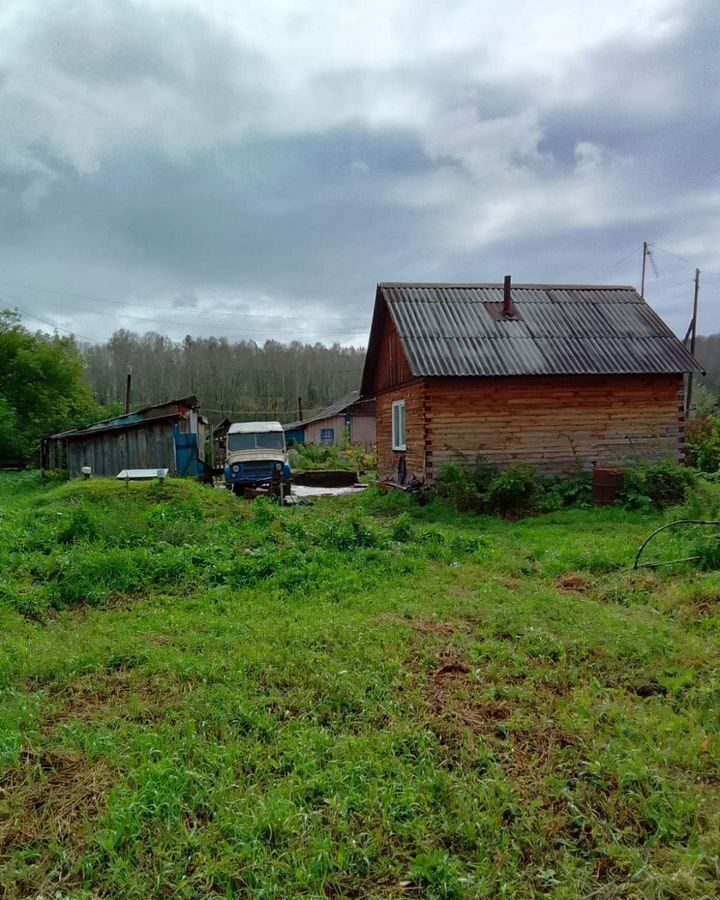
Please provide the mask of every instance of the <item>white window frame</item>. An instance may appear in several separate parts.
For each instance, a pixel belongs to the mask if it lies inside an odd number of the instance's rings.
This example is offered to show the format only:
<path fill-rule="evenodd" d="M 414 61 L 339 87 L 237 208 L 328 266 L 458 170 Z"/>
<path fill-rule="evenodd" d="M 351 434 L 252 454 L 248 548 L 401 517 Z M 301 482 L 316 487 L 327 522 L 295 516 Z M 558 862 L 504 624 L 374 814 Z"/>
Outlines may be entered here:
<path fill-rule="evenodd" d="M 392 401 L 391 416 L 391 438 L 392 450 L 397 451 L 406 451 L 406 418 L 405 399 Z"/>

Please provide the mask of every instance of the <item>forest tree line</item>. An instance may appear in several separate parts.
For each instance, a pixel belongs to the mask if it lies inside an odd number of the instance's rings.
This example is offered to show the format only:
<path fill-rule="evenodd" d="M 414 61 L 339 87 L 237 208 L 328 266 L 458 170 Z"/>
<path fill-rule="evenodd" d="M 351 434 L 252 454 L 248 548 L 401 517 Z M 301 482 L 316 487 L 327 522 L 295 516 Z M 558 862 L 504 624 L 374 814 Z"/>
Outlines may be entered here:
<path fill-rule="evenodd" d="M 104 344 L 82 346 L 87 378 L 99 404 L 123 403 L 127 373 L 131 371 L 131 407 L 136 408 L 191 394 L 197 395 L 203 413 L 213 423 L 227 417 L 238 421 L 272 417 L 285 423 L 298 419 L 298 396 L 302 401 L 304 416 L 317 412 L 352 391 L 359 389 L 365 353 L 365 348 L 293 342 L 286 344 L 270 340 L 261 345 L 249 340 L 231 342 L 223 338 L 186 338 L 179 343 L 157 333 L 138 334 L 120 329 Z"/>

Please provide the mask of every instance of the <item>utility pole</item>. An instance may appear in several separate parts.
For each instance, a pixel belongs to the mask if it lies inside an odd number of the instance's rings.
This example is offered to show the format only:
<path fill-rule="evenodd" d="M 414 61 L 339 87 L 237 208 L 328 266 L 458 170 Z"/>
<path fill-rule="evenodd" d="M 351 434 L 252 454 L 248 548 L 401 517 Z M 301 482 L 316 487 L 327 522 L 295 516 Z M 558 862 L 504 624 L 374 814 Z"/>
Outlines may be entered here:
<path fill-rule="evenodd" d="M 643 241 L 642 263 L 641 284 L 640 295 L 644 300 L 645 288 L 646 263 L 648 252 L 648 241 Z"/>
<path fill-rule="evenodd" d="M 691 325 L 690 348 L 690 352 L 694 357 L 696 342 L 699 295 L 700 281 L 700 270 L 696 268 L 695 273 L 693 311 L 693 316 Z M 690 412 L 692 396 L 693 378 L 693 373 L 689 372 L 688 381 L 685 416 L 688 417 Z"/>
<path fill-rule="evenodd" d="M 131 367 L 128 367 L 125 396 L 125 414 L 128 414 L 130 410 L 131 388 L 131 383 L 132 371 Z"/>
<path fill-rule="evenodd" d="M 303 416 L 302 397 L 298 395 L 297 399 L 298 413 L 298 420 L 301 421 L 303 420 Z"/>

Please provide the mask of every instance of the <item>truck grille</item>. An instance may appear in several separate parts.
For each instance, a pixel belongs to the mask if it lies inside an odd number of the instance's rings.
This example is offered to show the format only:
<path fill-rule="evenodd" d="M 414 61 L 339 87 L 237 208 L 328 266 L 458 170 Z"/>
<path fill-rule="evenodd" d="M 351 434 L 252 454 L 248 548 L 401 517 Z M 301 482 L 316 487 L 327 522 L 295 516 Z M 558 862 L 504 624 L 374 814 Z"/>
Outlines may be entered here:
<path fill-rule="evenodd" d="M 241 465 L 239 477 L 244 480 L 251 480 L 255 481 L 271 479 L 275 461 L 253 461 Z"/>

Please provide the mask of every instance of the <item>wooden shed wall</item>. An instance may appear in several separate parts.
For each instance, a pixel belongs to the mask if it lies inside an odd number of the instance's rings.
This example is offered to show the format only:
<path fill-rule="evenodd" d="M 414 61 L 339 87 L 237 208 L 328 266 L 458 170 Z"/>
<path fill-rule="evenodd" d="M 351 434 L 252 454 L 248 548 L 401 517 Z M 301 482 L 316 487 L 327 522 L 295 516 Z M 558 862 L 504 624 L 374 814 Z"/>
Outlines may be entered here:
<path fill-rule="evenodd" d="M 376 440 L 376 415 L 351 414 L 351 434 L 350 436 L 352 443 L 362 444 L 370 446 L 374 444 Z"/>
<path fill-rule="evenodd" d="M 330 428 L 334 429 L 334 443 L 337 444 L 342 440 L 345 428 L 345 419 L 344 415 L 330 417 L 310 423 L 305 426 L 305 444 L 321 444 L 321 429 L 325 429 Z"/>
<path fill-rule="evenodd" d="M 378 355 L 374 373 L 373 394 L 411 380 L 413 376 L 411 372 L 396 329 L 389 314 L 386 309 L 379 345 Z"/>
<path fill-rule="evenodd" d="M 335 430 L 335 443 L 339 444 L 343 437 L 346 425 L 346 419 L 344 414 L 312 422 L 305 426 L 304 443 L 309 444 L 321 444 L 321 429 L 331 428 Z M 375 443 L 375 415 L 351 415 L 350 436 L 351 442 L 369 445 Z"/>
<path fill-rule="evenodd" d="M 414 477 L 420 480 L 425 480 L 425 421 L 424 417 L 425 387 L 421 378 L 377 395 L 376 400 L 376 413 L 378 476 L 380 480 L 393 480 L 397 474 L 400 457 L 405 456 L 407 481 Z M 392 403 L 397 400 L 405 400 L 406 410 L 406 453 L 392 450 L 391 414 Z"/>
<path fill-rule="evenodd" d="M 472 463 L 479 454 L 502 467 L 519 459 L 548 474 L 569 474 L 598 465 L 621 465 L 633 460 L 670 458 L 680 463 L 684 447 L 684 420 L 682 410 L 682 375 L 651 375 L 647 376 L 554 376 L 540 377 L 427 379 L 425 394 L 425 439 L 427 480 L 431 482 L 444 462 L 457 460 L 459 455 Z M 389 447 L 390 439 L 383 437 L 381 441 Z"/>
<path fill-rule="evenodd" d="M 176 471 L 175 445 L 172 428 L 172 419 L 155 422 L 147 422 L 137 427 L 112 430 L 67 440 L 67 467 L 71 475 L 79 475 L 83 466 L 91 466 L 93 475 L 101 477 L 115 477 L 124 468 L 169 468 L 172 474 Z"/>

